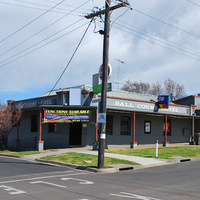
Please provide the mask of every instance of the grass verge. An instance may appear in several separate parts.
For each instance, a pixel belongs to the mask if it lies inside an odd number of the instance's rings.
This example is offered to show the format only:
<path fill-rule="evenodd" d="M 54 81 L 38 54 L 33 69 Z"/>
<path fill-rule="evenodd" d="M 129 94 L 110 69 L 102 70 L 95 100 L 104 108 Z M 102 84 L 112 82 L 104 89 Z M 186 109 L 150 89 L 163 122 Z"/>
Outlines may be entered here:
<path fill-rule="evenodd" d="M 165 159 L 170 159 L 173 157 L 179 156 L 184 157 L 200 157 L 200 147 L 162 147 L 158 149 L 158 158 Z M 115 153 L 129 155 L 139 156 L 144 157 L 155 158 L 155 148 L 149 148 L 145 149 L 135 149 L 121 150 L 109 151 L 109 150 L 106 152 Z"/>
<path fill-rule="evenodd" d="M 3 150 L 1 151 L 0 152 L 1 153 L 10 155 L 14 155 L 21 156 L 30 155 L 42 153 L 43 152 L 35 151 L 21 151 L 17 152 L 9 150 Z"/>
<path fill-rule="evenodd" d="M 97 168 L 97 166 L 98 156 L 86 154 L 76 153 L 70 152 L 65 154 L 54 156 L 50 156 L 44 157 L 41 159 L 57 161 L 67 163 L 83 166 Z M 105 157 L 104 160 L 105 161 L 104 164 L 105 168 L 107 168 L 110 166 L 108 165 L 123 164 L 138 165 L 137 163 L 124 160 L 112 158 Z"/>

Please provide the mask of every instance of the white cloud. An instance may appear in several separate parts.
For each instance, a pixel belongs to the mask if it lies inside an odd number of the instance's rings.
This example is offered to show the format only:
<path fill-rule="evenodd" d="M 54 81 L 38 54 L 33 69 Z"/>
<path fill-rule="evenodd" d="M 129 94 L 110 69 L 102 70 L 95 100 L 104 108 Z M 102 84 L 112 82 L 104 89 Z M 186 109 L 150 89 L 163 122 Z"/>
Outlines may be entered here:
<path fill-rule="evenodd" d="M 180 54 L 175 51 L 194 57 L 200 60 L 199 53 L 200 39 L 171 26 L 175 26 L 195 35 L 200 35 L 199 21 L 200 17 L 200 8 L 186 1 L 162 0 L 164 1 L 154 0 L 130 0 L 131 6 L 135 9 L 144 13 L 140 13 L 134 10 L 125 12 L 126 8 L 121 8 L 112 12 L 112 23 L 116 19 L 111 29 L 110 38 L 110 62 L 113 68 L 113 74 L 110 81 L 116 82 L 118 78 L 118 70 L 119 64 L 116 59 L 126 62 L 120 65 L 120 82 L 130 79 L 132 81 L 146 81 L 150 82 L 161 81 L 166 78 L 170 77 L 181 84 L 184 84 L 187 94 L 195 94 L 199 92 L 198 83 L 199 65 L 199 61 L 193 59 Z M 8 93 L 19 99 L 20 93 L 22 99 L 26 97 L 30 90 L 34 91 L 34 95 L 38 95 L 52 88 L 71 57 L 87 26 L 85 26 L 20 59 L 1 68 L 2 61 L 57 32 L 65 27 L 81 18 L 77 12 L 75 15 L 68 16 L 15 49 L 0 57 L 0 96 L 6 99 Z M 103 37 L 92 30 L 97 31 L 103 28 L 103 23 L 97 18 L 95 30 L 95 24 L 93 23 L 72 61 L 62 78 L 56 87 L 65 87 L 83 84 L 92 84 L 92 74 L 98 73 L 98 69 L 102 62 L 103 42 Z M 0 22 L 1 26 L 0 41 L 44 12 L 45 11 L 23 7 L 1 4 L 0 9 Z M 47 14 L 6 40 L 0 43 L 0 50 L 1 54 L 47 26 L 65 14 L 51 12 Z M 96 6 L 100 8 L 104 7 L 104 2 L 99 0 L 91 1 L 82 8 L 77 10 L 85 16 L 85 12 L 90 13 L 92 9 Z M 59 8 L 66 9 L 73 9 L 86 1 L 67 1 L 65 6 L 60 5 Z M 34 3 L 45 4 L 52 6 L 60 1 L 56 0 L 54 4 L 49 2 L 42 2 L 38 0 Z M 71 27 L 53 37 L 52 39 L 62 35 L 75 28 Z M 85 19 L 75 26 L 79 26 L 90 21 Z M 172 25 L 170 26 L 157 20 L 153 19 L 154 17 Z M 20 4 L 15 1 L 8 0 L 7 3 Z M 163 39 L 165 44 L 157 41 Z M 145 37 L 148 31 L 149 38 Z M 181 49 L 173 48 L 172 45 L 177 47 Z M 16 91 L 19 95 L 13 95 Z M 139 37 L 147 38 L 145 40 Z"/>

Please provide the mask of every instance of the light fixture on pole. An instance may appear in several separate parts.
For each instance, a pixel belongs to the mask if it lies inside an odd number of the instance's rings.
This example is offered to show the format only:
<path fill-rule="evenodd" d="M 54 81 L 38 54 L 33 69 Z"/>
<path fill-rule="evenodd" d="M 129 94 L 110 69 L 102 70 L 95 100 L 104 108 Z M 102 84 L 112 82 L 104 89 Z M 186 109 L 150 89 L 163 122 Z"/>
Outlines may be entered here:
<path fill-rule="evenodd" d="M 121 62 L 123 64 L 126 62 L 119 60 L 121 59 L 116 59 L 117 62 L 118 60 L 118 83 L 117 81 L 118 86 L 117 89 L 119 89 L 119 71 Z"/>

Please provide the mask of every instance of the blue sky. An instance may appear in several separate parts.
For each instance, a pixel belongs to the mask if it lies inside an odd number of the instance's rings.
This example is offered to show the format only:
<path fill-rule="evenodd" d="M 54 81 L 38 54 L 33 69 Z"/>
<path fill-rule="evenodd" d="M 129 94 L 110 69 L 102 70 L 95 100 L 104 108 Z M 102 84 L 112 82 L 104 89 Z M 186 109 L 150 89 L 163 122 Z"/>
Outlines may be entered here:
<path fill-rule="evenodd" d="M 114 84 L 115 89 L 121 86 L 126 80 L 137 81 L 142 81 L 151 83 L 160 82 L 168 78 L 172 78 L 177 82 L 184 85 L 187 95 L 196 94 L 200 92 L 199 88 L 200 40 L 200 2 L 197 0 L 129 0 L 132 10 L 129 8 L 120 8 L 112 12 L 111 19 L 110 46 L 110 53 L 109 58 L 113 73 L 110 79 Z M 88 25 L 89 21 L 84 16 L 103 7 L 105 2 L 101 0 L 86 0 L 76 1 L 68 0 L 64 1 L 58 0 L 35 0 L 34 2 L 27 0 L 0 0 L 0 22 L 1 26 L 0 39 L 0 99 L 5 100 L 11 99 L 17 100 L 37 97 L 52 89 L 72 55 Z M 96 18 L 90 27 L 83 41 L 73 59 L 56 88 L 64 88 L 84 84 L 92 85 L 92 75 L 97 73 L 102 62 L 103 37 L 97 32 L 103 28 L 103 18 Z M 119 62 L 115 59 L 119 59 L 125 63 L 119 65 Z M 118 4 L 118 1 L 113 0 L 112 5 Z M 117 86 L 118 76 L 120 84 Z"/>

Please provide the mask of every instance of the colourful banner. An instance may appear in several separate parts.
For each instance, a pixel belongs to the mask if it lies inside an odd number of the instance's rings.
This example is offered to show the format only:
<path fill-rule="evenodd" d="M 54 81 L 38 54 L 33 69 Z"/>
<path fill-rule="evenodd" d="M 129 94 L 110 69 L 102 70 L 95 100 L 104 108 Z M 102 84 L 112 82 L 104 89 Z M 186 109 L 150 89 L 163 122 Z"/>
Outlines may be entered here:
<path fill-rule="evenodd" d="M 90 119 L 90 110 L 44 110 L 44 123 L 68 123 L 81 122 L 88 123 Z"/>

